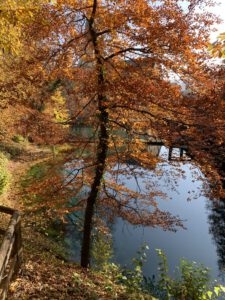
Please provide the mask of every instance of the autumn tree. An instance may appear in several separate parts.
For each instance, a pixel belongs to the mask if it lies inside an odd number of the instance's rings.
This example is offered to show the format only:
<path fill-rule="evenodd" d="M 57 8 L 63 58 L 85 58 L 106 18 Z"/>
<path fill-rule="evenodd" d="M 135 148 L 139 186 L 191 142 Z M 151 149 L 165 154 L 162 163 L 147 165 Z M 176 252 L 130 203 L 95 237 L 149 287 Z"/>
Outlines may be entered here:
<path fill-rule="evenodd" d="M 203 98 L 202 105 L 201 117 L 203 122 L 201 128 L 202 134 L 202 143 L 196 148 L 197 152 L 196 154 L 203 167 L 211 180 L 211 187 L 216 198 L 219 199 L 224 200 L 225 196 L 225 159 L 224 146 L 225 142 L 224 138 L 225 134 L 225 128 L 224 124 L 225 116 L 225 109 L 224 111 L 225 103 L 224 101 L 225 97 L 225 84 L 224 69 L 225 67 L 223 59 L 224 45 L 224 35 L 222 32 L 218 37 L 217 41 L 209 46 L 209 51 L 213 62 L 208 63 L 208 68 L 214 87 L 213 92 L 214 102 L 210 101 L 210 94 Z"/>
<path fill-rule="evenodd" d="M 224 58 L 225 56 L 225 33 L 221 33 L 218 37 L 216 41 L 209 46 L 209 50 L 211 50 L 211 54 L 212 53 L 214 57 Z"/>
<path fill-rule="evenodd" d="M 210 55 L 208 60 L 206 60 L 206 65 L 205 69 L 211 78 L 213 89 L 209 90 L 207 94 L 198 96 L 198 100 L 195 105 L 192 105 L 189 109 L 189 114 L 195 119 L 191 130 L 186 130 L 182 133 L 185 135 L 184 139 L 189 140 L 190 151 L 200 165 L 203 172 L 206 175 L 210 182 L 211 187 L 209 193 L 211 198 L 223 200 L 225 196 L 225 174 L 224 163 L 225 159 L 224 152 L 224 143 L 225 129 L 224 122 L 225 118 L 224 103 L 225 90 L 224 73 L 224 63 L 221 58 L 223 58 L 224 41 L 224 35 L 220 34 L 216 42 L 210 45 L 208 49 Z M 173 139 L 173 133 L 170 138 Z M 187 97 L 191 97 L 190 93 Z"/>
<path fill-rule="evenodd" d="M 126 162 L 131 160 L 144 169 L 154 168 L 156 161 L 151 153 L 147 153 L 143 138 L 152 139 L 162 138 L 166 141 L 172 142 L 170 133 L 173 133 L 173 141 L 179 141 L 184 136 L 195 137 L 201 136 L 196 128 L 196 124 L 198 108 L 213 88 L 205 63 L 210 26 L 213 24 L 214 16 L 207 12 L 207 6 L 212 5 L 212 1 L 194 0 L 185 1 L 171 0 L 154 1 L 138 0 L 103 1 L 99 0 L 81 1 L 60 0 L 46 6 L 39 17 L 43 26 L 37 22 L 28 30 L 33 38 L 39 41 L 39 57 L 43 63 L 47 82 L 56 83 L 58 89 L 64 89 L 76 108 L 64 124 L 76 125 L 80 116 L 84 116 L 84 121 L 94 127 L 93 134 L 95 141 L 89 156 L 85 155 L 87 144 L 83 143 L 82 150 L 73 157 L 74 173 L 66 178 L 65 183 L 50 184 L 57 177 L 52 177 L 48 183 L 51 188 L 51 201 L 56 200 L 54 194 L 61 191 L 59 204 L 65 195 L 65 185 L 68 187 L 73 182 L 73 194 L 80 197 L 75 209 L 85 208 L 81 261 L 81 265 L 86 268 L 89 264 L 92 226 L 96 205 L 103 206 L 115 214 L 127 219 L 134 224 L 141 224 L 166 228 L 180 225 L 179 220 L 157 209 L 156 196 L 160 194 L 155 192 L 154 186 L 148 183 L 148 193 L 136 192 L 125 187 L 118 179 L 118 174 L 126 174 L 138 172 L 137 168 L 132 170 Z M 89 187 L 88 197 L 79 195 L 82 186 Z M 191 97 L 184 96 L 182 85 L 190 91 Z M 214 93 L 207 100 L 209 105 L 215 101 Z M 125 137 L 117 133 L 121 130 L 126 133 Z M 202 124 L 204 118 L 200 118 L 197 124 Z"/>
<path fill-rule="evenodd" d="M 38 143 L 48 143 L 60 140 L 56 132 L 60 132 L 61 126 L 56 124 L 56 120 L 66 114 L 66 108 L 63 109 L 61 113 L 57 113 L 57 107 L 62 98 L 52 87 L 52 83 L 47 81 L 46 71 L 44 66 L 43 55 L 44 50 L 40 51 L 41 42 L 38 35 L 31 34 L 30 28 L 38 23 L 40 27 L 45 25 L 42 23 L 47 21 L 43 18 L 41 19 L 42 12 L 51 1 L 46 0 L 36 1 L 31 0 L 25 1 L 14 1 L 9 0 L 0 2 L 0 20 L 1 24 L 0 35 L 0 94 L 1 122 L 0 126 L 1 140 L 11 139 L 14 134 L 20 134 Z"/>

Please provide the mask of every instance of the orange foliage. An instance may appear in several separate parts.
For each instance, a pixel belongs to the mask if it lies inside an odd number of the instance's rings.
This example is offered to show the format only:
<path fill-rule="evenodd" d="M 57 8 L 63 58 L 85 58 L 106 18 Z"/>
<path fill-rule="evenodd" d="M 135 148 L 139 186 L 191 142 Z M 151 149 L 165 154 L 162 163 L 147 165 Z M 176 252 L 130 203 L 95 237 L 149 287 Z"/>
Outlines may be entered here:
<path fill-rule="evenodd" d="M 210 123 L 213 127 L 217 142 L 221 143 L 223 132 L 219 128 L 222 123 L 222 116 L 218 104 L 216 81 L 212 79 L 206 64 L 208 57 L 207 47 L 210 29 L 216 18 L 203 9 L 214 2 L 210 0 L 189 0 L 187 5 L 182 5 L 182 1 L 174 0 L 151 1 L 143 0 L 120 0 L 116 1 L 104 0 L 59 0 L 43 7 L 43 11 L 35 16 L 33 24 L 26 29 L 28 35 L 36 42 L 33 50 L 32 60 L 28 60 L 35 75 L 37 63 L 40 76 L 34 77 L 40 79 L 41 92 L 36 102 L 48 101 L 49 84 L 60 86 L 66 95 L 68 106 L 71 110 L 67 124 L 78 126 L 81 122 L 91 125 L 94 129 L 92 141 L 97 141 L 92 150 L 91 155 L 86 155 L 87 142 L 79 138 L 78 147 L 84 149 L 73 156 L 74 173 L 73 180 L 69 180 L 70 184 L 74 183 L 74 192 L 79 196 L 79 186 L 89 186 L 90 192 L 81 202 L 87 201 L 85 215 L 83 257 L 87 256 L 91 227 L 95 205 L 99 202 L 112 207 L 112 211 L 130 220 L 135 224 L 159 225 L 165 228 L 175 225 L 180 225 L 179 221 L 168 214 L 159 211 L 154 200 L 155 192 L 144 195 L 127 190 L 117 181 L 119 174 L 128 175 L 130 168 L 114 170 L 118 163 L 123 164 L 127 159 L 131 159 L 144 168 L 154 168 L 156 161 L 154 157 L 146 153 L 144 144 L 140 137 L 147 134 L 150 139 L 162 138 L 167 144 L 187 144 L 191 153 L 198 157 L 200 152 L 208 142 L 206 138 L 212 127 L 205 124 Z M 129 201 L 133 199 L 140 203 L 138 211 L 135 211 Z M 107 172 L 115 175 L 110 185 L 104 177 Z M 117 134 L 119 129 L 126 133 L 126 139 Z M 206 165 L 212 161 L 209 155 L 202 163 Z M 117 197 L 112 197 L 107 186 L 116 192 Z M 60 200 L 67 197 L 61 188 Z M 54 187 L 54 175 L 51 179 L 51 188 Z M 182 90 L 182 86 L 189 91 L 188 95 Z M 83 260 L 82 265 L 87 267 L 87 260 Z M 218 174 L 214 168 L 213 175 Z M 202 147 L 197 146 L 201 142 Z"/>

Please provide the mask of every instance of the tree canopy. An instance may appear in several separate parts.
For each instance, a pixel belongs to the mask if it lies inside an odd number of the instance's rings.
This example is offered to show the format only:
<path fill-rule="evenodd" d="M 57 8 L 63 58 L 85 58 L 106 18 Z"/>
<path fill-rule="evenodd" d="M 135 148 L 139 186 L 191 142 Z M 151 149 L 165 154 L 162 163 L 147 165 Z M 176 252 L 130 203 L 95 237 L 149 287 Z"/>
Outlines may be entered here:
<path fill-rule="evenodd" d="M 225 58 L 225 33 L 221 33 L 218 37 L 217 41 L 210 45 L 209 49 L 210 49 L 213 55 L 213 56 L 221 58 Z"/>
<path fill-rule="evenodd" d="M 24 44 L 25 51 L 18 60 L 20 67 L 12 76 L 17 78 L 16 84 L 20 85 L 22 77 L 27 85 L 25 100 L 26 105 L 39 112 L 44 111 L 40 116 L 52 124 L 57 121 L 63 125 L 77 126 L 82 122 L 93 128 L 93 136 L 86 141 L 82 141 L 78 136 L 76 142 L 82 150 L 72 155 L 70 166 L 72 173 L 62 180 L 62 176 L 56 175 L 45 181 L 44 187 L 48 186 L 50 199 L 45 195 L 46 200 L 51 208 L 57 205 L 64 214 L 68 209 L 68 202 L 64 201 L 67 192 L 71 197 L 79 197 L 78 201 L 70 210 L 85 210 L 81 265 L 85 267 L 89 265 L 89 259 L 92 227 L 96 206 L 104 215 L 118 215 L 134 223 L 173 229 L 181 225 L 179 219 L 159 210 L 155 197 L 162 196 L 148 180 L 147 185 L 147 193 L 137 192 L 124 186 L 119 175 L 127 176 L 130 174 L 135 177 L 138 173 L 143 177 L 143 169 L 155 168 L 156 159 L 152 154 L 147 152 L 143 135 L 149 140 L 163 139 L 167 145 L 188 145 L 191 152 L 200 157 L 198 143 L 202 142 L 202 149 L 210 143 L 205 138 L 214 125 L 217 142 L 221 143 L 223 131 L 219 129 L 221 122 L 221 110 L 216 109 L 219 97 L 215 88 L 216 81 L 212 80 L 210 71 L 206 63 L 209 56 L 207 49 L 210 29 L 216 18 L 205 9 L 214 2 L 210 0 L 191 0 L 187 1 L 171 0 L 152 1 L 142 0 L 122 0 L 116 1 L 104 0 L 58 0 L 57 2 L 41 3 L 40 9 L 32 12 L 32 22 L 23 29 L 27 37 Z M 88 195 L 79 193 L 83 187 L 88 190 Z M 211 161 L 210 157 L 202 162 L 205 166 Z M 135 162 L 136 167 L 131 168 L 128 161 Z M 69 107 L 70 114 L 68 119 L 65 104 Z M 214 177 L 219 178 L 218 174 L 213 170 Z M 53 130 L 52 137 L 57 135 L 57 131 Z M 206 122 L 210 122 L 211 126 L 206 126 Z M 34 189 L 41 189 L 37 184 Z M 30 129 L 30 124 L 27 129 L 27 135 Z M 49 110 L 47 114 L 44 108 Z"/>

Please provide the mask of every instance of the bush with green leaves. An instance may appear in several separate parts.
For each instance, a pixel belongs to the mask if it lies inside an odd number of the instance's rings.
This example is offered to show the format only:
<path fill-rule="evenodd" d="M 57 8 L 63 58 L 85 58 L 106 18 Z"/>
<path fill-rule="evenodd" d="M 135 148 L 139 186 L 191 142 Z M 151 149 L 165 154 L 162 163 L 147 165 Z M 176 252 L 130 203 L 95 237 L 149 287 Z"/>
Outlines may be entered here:
<path fill-rule="evenodd" d="M 210 278 L 209 269 L 195 262 L 189 262 L 183 259 L 180 261 L 180 265 L 176 269 L 176 273 L 174 278 L 170 277 L 168 273 L 168 267 L 167 260 L 166 256 L 162 250 L 158 249 L 157 248 L 157 252 L 160 259 L 159 268 L 159 280 L 155 282 L 152 281 L 146 282 L 145 287 L 148 286 L 148 290 L 154 295 L 158 297 L 159 299 L 164 300 L 212 300 L 219 299 L 222 295 L 225 296 L 225 287 L 222 285 L 217 283 L 217 281 L 212 282 Z"/>
<path fill-rule="evenodd" d="M 112 294 L 112 299 L 113 299 L 115 292 L 113 288 L 113 284 L 120 284 L 124 291 L 124 299 L 137 300 L 157 300 L 150 295 L 142 291 L 143 279 L 143 273 L 142 268 L 147 256 L 145 252 L 150 248 L 145 244 L 141 247 L 137 253 L 136 257 L 132 259 L 132 268 L 126 268 L 112 262 L 111 261 L 113 256 L 112 245 L 112 237 L 108 232 L 107 234 L 97 231 L 93 237 L 92 252 L 92 258 L 93 268 L 99 272 L 104 277 L 105 289 L 107 292 Z"/>
<path fill-rule="evenodd" d="M 0 194 L 4 193 L 6 190 L 10 182 L 10 174 L 7 168 L 8 163 L 8 159 L 4 153 L 0 152 Z"/>
<path fill-rule="evenodd" d="M 109 264 L 111 259 L 113 255 L 112 246 L 112 237 L 109 233 L 103 234 L 101 232 L 97 232 L 97 233 L 93 235 L 92 248 L 91 255 L 92 259 L 92 263 L 95 269 L 100 270 L 104 270 L 105 267 Z"/>
<path fill-rule="evenodd" d="M 143 270 L 143 266 L 147 258 L 147 256 L 146 251 L 150 249 L 149 248 L 147 244 L 143 244 L 140 248 L 137 252 L 137 253 L 136 257 L 132 259 L 132 267 L 130 268 L 123 268 L 121 273 L 122 274 L 117 276 L 117 279 L 126 286 L 127 292 L 131 293 L 142 292 L 143 292 L 143 283 L 144 279 Z"/>
<path fill-rule="evenodd" d="M 18 134 L 14 136 L 13 135 L 12 140 L 17 143 L 21 143 L 27 140 L 21 135 Z"/>
<path fill-rule="evenodd" d="M 92 254 L 94 257 L 94 261 L 98 268 L 105 277 L 106 281 L 110 283 L 106 286 L 110 289 L 112 281 L 122 284 L 126 291 L 127 295 L 134 296 L 134 300 L 141 299 L 177 300 L 215 300 L 225 296 L 225 287 L 216 281 L 212 281 L 210 277 L 210 273 L 209 269 L 200 264 L 182 259 L 180 261 L 180 265 L 176 269 L 173 277 L 169 275 L 169 270 L 166 256 L 162 250 L 156 249 L 158 255 L 160 259 L 159 266 L 159 273 L 158 278 L 145 278 L 143 272 L 143 266 L 147 257 L 146 253 L 149 249 L 148 245 L 144 244 L 138 251 L 136 257 L 132 259 L 132 267 L 121 267 L 118 265 L 110 262 L 112 256 L 112 252 L 111 248 L 112 242 L 110 238 L 102 235 L 97 235 L 94 239 L 94 246 Z"/>

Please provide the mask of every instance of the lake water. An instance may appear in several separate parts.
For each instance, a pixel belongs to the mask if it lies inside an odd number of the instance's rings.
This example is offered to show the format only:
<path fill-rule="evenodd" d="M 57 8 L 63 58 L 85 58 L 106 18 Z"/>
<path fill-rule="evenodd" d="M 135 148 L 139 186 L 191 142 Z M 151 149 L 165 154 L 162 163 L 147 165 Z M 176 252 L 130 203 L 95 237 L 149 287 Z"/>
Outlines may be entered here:
<path fill-rule="evenodd" d="M 225 256 L 221 258 L 220 256 L 225 254 L 225 230 L 225 221 L 224 217 L 225 213 L 224 209 L 220 207 L 213 209 L 211 201 L 201 192 L 203 181 L 200 179 L 196 179 L 197 174 L 201 175 L 200 171 L 190 163 L 178 163 L 174 166 L 169 163 L 164 163 L 163 168 L 168 171 L 159 179 L 153 177 L 153 181 L 157 183 L 163 192 L 167 192 L 171 200 L 158 200 L 159 208 L 170 212 L 174 215 L 178 215 L 182 219 L 186 229 L 180 229 L 176 232 L 164 231 L 158 228 L 148 228 L 141 226 L 136 227 L 119 218 L 113 226 L 113 236 L 115 260 L 122 265 L 129 265 L 131 258 L 134 257 L 140 246 L 145 242 L 149 245 L 150 249 L 148 255 L 148 259 L 144 266 L 144 272 L 147 277 L 157 273 L 158 258 L 154 249 L 162 249 L 165 253 L 168 259 L 169 269 L 172 270 L 179 264 L 179 259 L 183 258 L 203 264 L 211 269 L 211 273 L 213 277 L 221 277 L 223 274 Z M 177 164 L 183 170 L 183 177 L 178 178 L 175 189 L 169 188 L 168 179 L 170 172 L 177 168 Z M 136 183 L 134 178 L 126 181 L 127 186 L 135 188 Z M 161 147 L 159 155 L 165 155 L 168 151 L 165 147 Z M 224 227 L 220 228 L 220 235 L 218 236 L 216 228 L 221 222 Z"/>
<path fill-rule="evenodd" d="M 117 218 L 112 226 L 112 233 L 114 253 L 114 261 L 122 265 L 130 265 L 131 259 L 135 257 L 136 253 L 145 242 L 151 247 L 144 268 L 144 275 L 149 276 L 157 274 L 158 260 L 155 249 L 162 249 L 167 255 L 170 272 L 179 264 L 179 260 L 183 258 L 201 263 L 210 268 L 212 277 L 219 278 L 223 281 L 223 277 L 225 266 L 225 205 L 222 203 L 214 203 L 203 193 L 205 181 L 201 178 L 203 176 L 198 168 L 192 162 L 188 160 L 181 162 L 171 162 L 166 159 L 168 156 L 168 149 L 163 146 L 149 146 L 148 151 L 166 160 L 159 162 L 154 170 L 142 170 L 137 165 L 136 168 L 146 174 L 142 177 L 138 178 L 139 184 L 132 178 L 120 177 L 129 189 L 136 190 L 140 188 L 144 191 L 146 182 L 151 182 L 151 185 L 168 195 L 168 199 L 164 200 L 158 197 L 158 205 L 160 209 L 167 211 L 183 220 L 183 223 L 186 229 L 181 228 L 176 232 L 165 231 L 159 228 L 152 228 L 140 226 L 134 226 L 119 218 Z M 74 233 L 74 227 L 69 226 L 66 235 L 66 242 L 71 253 L 72 260 L 77 260 L 80 247 L 81 233 Z M 178 157 L 178 152 L 173 154 Z"/>

